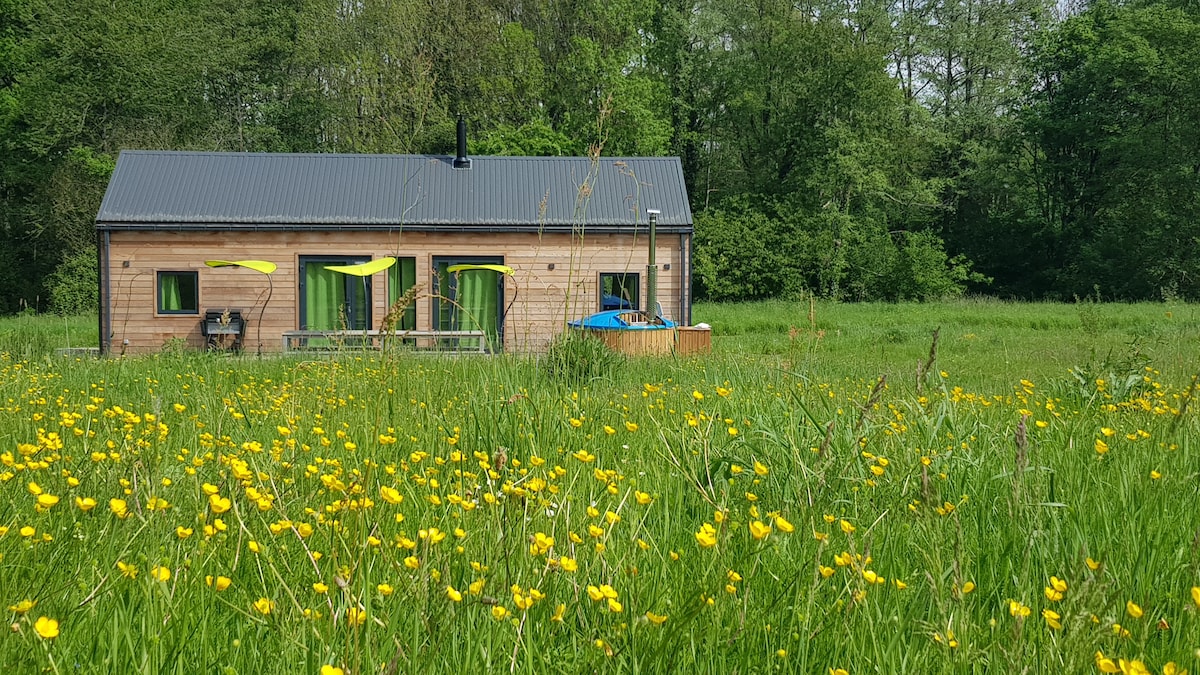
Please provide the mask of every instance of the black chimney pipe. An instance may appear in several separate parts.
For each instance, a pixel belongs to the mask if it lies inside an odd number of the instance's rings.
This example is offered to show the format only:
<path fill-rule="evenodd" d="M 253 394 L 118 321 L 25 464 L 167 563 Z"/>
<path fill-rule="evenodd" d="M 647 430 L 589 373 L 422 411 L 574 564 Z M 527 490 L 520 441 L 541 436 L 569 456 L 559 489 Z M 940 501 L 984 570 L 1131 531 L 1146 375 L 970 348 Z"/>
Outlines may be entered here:
<path fill-rule="evenodd" d="M 467 129 L 466 122 L 460 114 L 457 123 L 457 155 L 453 163 L 453 167 L 457 169 L 471 169 L 471 161 L 467 156 Z"/>

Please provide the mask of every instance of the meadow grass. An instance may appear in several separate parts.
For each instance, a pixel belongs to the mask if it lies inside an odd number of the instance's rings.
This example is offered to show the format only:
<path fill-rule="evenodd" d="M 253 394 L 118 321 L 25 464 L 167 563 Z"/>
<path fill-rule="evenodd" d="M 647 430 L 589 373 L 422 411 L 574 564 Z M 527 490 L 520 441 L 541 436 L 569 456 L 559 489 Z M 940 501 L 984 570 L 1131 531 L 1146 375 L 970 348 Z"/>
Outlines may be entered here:
<path fill-rule="evenodd" d="M 27 359 L 44 357 L 53 353 L 55 349 L 98 347 L 98 323 L 96 315 L 65 316 L 27 314 L 0 318 L 0 351 L 14 357 Z"/>
<path fill-rule="evenodd" d="M 306 673 L 549 671 L 883 673 L 1050 672 L 1178 672 L 1200 666 L 1200 523 L 1194 389 L 1200 321 L 1194 305 L 1026 305 L 965 301 L 931 305 L 815 305 L 776 303 L 745 307 L 698 305 L 695 316 L 714 325 L 715 352 L 696 359 L 632 359 L 582 382 L 554 378 L 529 357 L 442 358 L 407 354 L 336 353 L 318 360 L 178 354 L 106 360 L 0 355 L 0 597 L 13 629 L 0 640 L 4 671 Z"/>

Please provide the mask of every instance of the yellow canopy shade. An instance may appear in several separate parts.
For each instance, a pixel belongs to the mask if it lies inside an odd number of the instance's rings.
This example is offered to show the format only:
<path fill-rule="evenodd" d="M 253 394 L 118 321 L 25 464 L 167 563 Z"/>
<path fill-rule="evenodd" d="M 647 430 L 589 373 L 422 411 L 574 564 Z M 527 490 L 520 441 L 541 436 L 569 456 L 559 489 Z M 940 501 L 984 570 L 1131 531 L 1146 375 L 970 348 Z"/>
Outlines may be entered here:
<path fill-rule="evenodd" d="M 378 259 L 369 261 L 365 263 L 343 266 L 327 266 L 325 269 L 341 273 L 362 277 L 370 276 L 391 267 L 396 262 L 396 258 L 392 257 L 385 257 Z"/>
<path fill-rule="evenodd" d="M 454 273 L 465 270 L 489 270 L 508 275 L 514 275 L 514 269 L 505 265 L 491 264 L 459 264 L 447 267 L 447 272 Z"/>
<path fill-rule="evenodd" d="M 226 260 L 209 260 L 204 263 L 211 267 L 237 266 L 247 268 L 269 275 L 277 270 L 277 265 L 273 262 L 258 260 L 224 261 Z"/>

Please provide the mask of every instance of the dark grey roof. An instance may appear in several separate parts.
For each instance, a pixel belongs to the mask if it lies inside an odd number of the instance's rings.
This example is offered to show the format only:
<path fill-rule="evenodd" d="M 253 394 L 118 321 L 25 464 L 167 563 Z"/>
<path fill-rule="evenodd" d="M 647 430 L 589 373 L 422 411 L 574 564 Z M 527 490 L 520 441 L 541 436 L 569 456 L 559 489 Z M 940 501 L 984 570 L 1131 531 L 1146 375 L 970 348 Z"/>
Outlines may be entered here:
<path fill-rule="evenodd" d="M 276 154 L 150 151 L 122 151 L 96 219 L 98 229 L 296 228 L 301 229 L 401 227 L 416 229 L 561 229 L 583 224 L 589 228 L 620 229 L 645 226 L 647 209 L 660 209 L 659 224 L 667 231 L 691 231 L 692 221 L 679 158 L 600 158 L 594 167 L 587 157 L 473 157 L 471 169 L 453 169 L 451 157 L 420 155 Z M 586 180 L 593 186 L 589 198 L 580 198 Z"/>

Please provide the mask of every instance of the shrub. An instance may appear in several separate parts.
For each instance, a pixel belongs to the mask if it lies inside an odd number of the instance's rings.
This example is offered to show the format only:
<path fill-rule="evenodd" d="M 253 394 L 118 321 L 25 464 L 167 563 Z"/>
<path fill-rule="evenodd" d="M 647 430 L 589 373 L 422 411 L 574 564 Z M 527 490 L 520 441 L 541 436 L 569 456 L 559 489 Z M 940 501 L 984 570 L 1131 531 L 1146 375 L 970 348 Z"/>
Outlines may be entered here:
<path fill-rule="evenodd" d="M 542 361 L 544 372 L 553 378 L 572 383 L 607 377 L 623 362 L 623 357 L 610 349 L 599 339 L 589 334 L 573 330 L 568 330 L 556 337 L 550 346 Z"/>
<path fill-rule="evenodd" d="M 97 312 L 99 304 L 96 250 L 91 248 L 69 255 L 57 268 L 48 280 L 51 311 L 61 315 L 73 315 Z"/>

